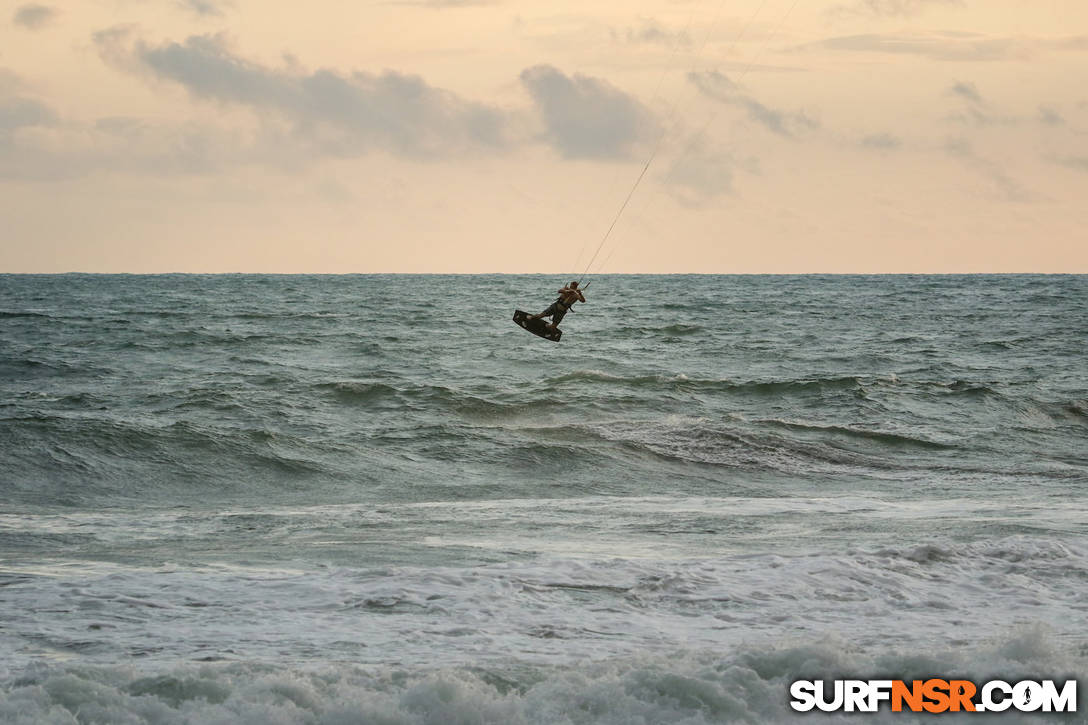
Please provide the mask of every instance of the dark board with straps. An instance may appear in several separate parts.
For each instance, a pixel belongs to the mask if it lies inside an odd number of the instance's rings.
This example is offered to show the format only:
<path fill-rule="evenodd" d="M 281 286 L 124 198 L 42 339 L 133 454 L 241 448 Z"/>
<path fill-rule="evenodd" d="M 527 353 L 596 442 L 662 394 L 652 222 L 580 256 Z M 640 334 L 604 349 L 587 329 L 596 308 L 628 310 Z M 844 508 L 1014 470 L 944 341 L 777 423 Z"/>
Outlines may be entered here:
<path fill-rule="evenodd" d="M 524 329 L 542 338 L 556 342 L 560 341 L 562 334 L 560 329 L 551 327 L 542 319 L 533 319 L 531 315 L 521 310 L 515 310 L 513 317 L 514 322 Z"/>

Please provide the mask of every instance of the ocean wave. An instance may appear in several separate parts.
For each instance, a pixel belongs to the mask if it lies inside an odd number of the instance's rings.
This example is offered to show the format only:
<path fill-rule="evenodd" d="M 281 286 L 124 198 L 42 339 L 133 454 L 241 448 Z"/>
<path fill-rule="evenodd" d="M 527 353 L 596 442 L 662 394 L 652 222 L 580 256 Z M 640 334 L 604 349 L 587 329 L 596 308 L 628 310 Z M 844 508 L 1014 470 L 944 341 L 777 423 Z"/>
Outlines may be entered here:
<path fill-rule="evenodd" d="M 956 380 L 951 383 L 944 384 L 940 383 L 936 384 L 951 394 L 960 394 L 970 396 L 980 396 L 999 395 L 998 391 L 990 384 L 986 383 L 962 380 Z"/>
<path fill-rule="evenodd" d="M 953 444 L 936 441 L 925 438 L 898 433 L 835 425 L 830 425 L 774 419 L 758 421 L 761 423 L 783 428 L 791 431 L 810 432 L 830 440 L 839 438 L 869 443 L 869 442 L 881 444 L 891 447 L 914 447 L 933 450 L 947 450 L 957 448 Z"/>
<path fill-rule="evenodd" d="M 684 374 L 666 375 L 649 375 L 625 376 L 594 369 L 586 369 L 571 372 L 549 378 L 544 382 L 549 385 L 553 385 L 570 382 L 584 382 L 639 386 L 640 385 L 666 383 L 685 383 L 690 382 L 689 378 Z"/>
<path fill-rule="evenodd" d="M 1036 409 L 1041 412 L 1056 424 L 1075 425 L 1088 425 L 1088 400 L 1076 400 L 1053 402 L 1040 401 L 1035 404 Z"/>
<path fill-rule="evenodd" d="M 10 496 L 31 497 L 36 501 L 53 502 L 61 505 L 106 503 L 110 496 L 137 497 L 189 497 L 209 490 L 226 491 L 254 486 L 262 488 L 275 480 L 294 488 L 311 475 L 336 475 L 319 456 L 331 452 L 327 446 L 258 428 L 216 427 L 185 421 L 156 425 L 79 415 L 24 414 L 0 419 L 0 443 L 9 451 L 3 456 L 7 475 L 0 482 L 0 490 Z"/>
<path fill-rule="evenodd" d="M 122 350 L 146 350 L 172 353 L 193 348 L 258 348 L 264 350 L 276 346 L 294 347 L 305 346 L 319 346 L 326 343 L 322 336 L 317 334 L 288 334 L 281 331 L 267 331 L 211 327 L 207 325 L 182 329 L 161 331 L 153 335 L 143 335 L 137 338 L 118 341 L 116 347 Z"/>
<path fill-rule="evenodd" d="M 705 329 L 703 325 L 692 323 L 676 323 L 665 325 L 653 326 L 626 325 L 619 327 L 609 333 L 609 336 L 621 339 L 628 338 L 664 337 L 684 337 L 701 334 Z"/>
<path fill-rule="evenodd" d="M 1042 629 L 1024 627 L 997 640 L 966 647 L 935 647 L 901 644 L 877 657 L 834 637 L 703 650 L 629 656 L 557 667 L 544 667 L 515 662 L 453 667 L 400 666 L 393 668 L 333 662 L 307 667 L 268 663 L 180 664 L 147 672 L 139 668 L 51 664 L 8 675 L 0 705 L 0 719 L 15 725 L 50 722 L 119 722 L 167 725 L 238 722 L 313 723 L 384 723 L 400 725 L 455 723 L 462 725 L 655 725 L 659 723 L 769 725 L 810 720 L 812 716 L 791 711 L 788 686 L 797 679 L 926 679 L 946 672 L 979 682 L 995 679 L 1076 679 L 1085 666 L 1084 657 L 1069 653 Z M 864 717 L 873 723 L 924 723 L 930 718 L 885 709 Z M 544 629 L 536 636 L 553 639 L 555 630 Z M 857 716 L 841 716 L 831 721 L 848 722 Z M 949 722 L 973 720 L 970 713 Z"/>
<path fill-rule="evenodd" d="M 451 387 L 440 385 L 403 383 L 395 384 L 373 381 L 339 381 L 314 384 L 314 389 L 320 392 L 328 392 L 343 402 L 361 405 L 387 404 L 401 409 L 405 412 L 415 409 L 451 407 L 456 408 L 477 406 L 483 408 L 491 407 L 498 408 L 502 405 L 495 403 Z"/>
<path fill-rule="evenodd" d="M 30 357 L 5 357 L 0 359 L 0 378 L 9 381 L 32 379 L 89 376 L 102 376 L 112 374 L 115 370 L 99 365 L 89 365 L 57 359 L 43 360 Z"/>
<path fill-rule="evenodd" d="M 1048 577 L 1040 568 L 1057 564 L 1066 576 L 1075 575 L 1079 578 L 1088 577 L 1088 553 L 1074 544 L 1049 539 L 1021 536 L 1014 536 L 964 544 L 932 543 L 912 546 L 878 549 L 866 555 L 878 557 L 897 557 L 922 565 L 934 564 L 945 565 L 961 562 L 968 566 L 978 568 L 982 562 L 1001 561 L 1010 564 L 1024 564 L 1031 567 L 1033 576 Z"/>
<path fill-rule="evenodd" d="M 1018 429 L 1025 431 L 1035 431 L 1058 430 L 1071 427 L 1078 428 L 1088 425 L 1088 412 L 1083 401 L 1070 401 L 1056 402 L 1032 400 L 1012 401 L 1010 408 Z"/>
<path fill-rule="evenodd" d="M 721 393 L 770 395 L 846 390 L 858 390 L 867 385 L 898 382 L 894 376 L 885 378 L 854 376 L 831 376 L 827 377 L 760 381 L 762 380 L 737 381 L 726 378 L 699 378 L 680 373 L 666 373 L 650 375 L 621 375 L 598 370 L 589 369 L 576 371 L 551 378 L 547 382 L 552 385 L 576 382 L 598 383 L 636 388 L 669 388 L 701 393 Z"/>
<path fill-rule="evenodd" d="M 395 399 L 401 394 L 402 390 L 396 386 L 378 382 L 342 381 L 315 384 L 314 388 L 318 391 L 327 391 L 347 402 L 366 403 L 384 399 Z"/>
<path fill-rule="evenodd" d="M 360 315 L 344 312 L 320 311 L 298 312 L 276 311 L 278 312 L 237 312 L 224 315 L 219 319 L 228 320 L 232 319 L 247 320 L 315 320 L 338 319 L 359 319 Z"/>
<path fill-rule="evenodd" d="M 51 319 L 51 315 L 44 313 L 22 310 L 0 310 L 0 319 L 36 318 Z"/>
<path fill-rule="evenodd" d="M 806 436 L 794 436 L 748 427 L 733 427 L 707 421 L 675 424 L 665 421 L 593 423 L 580 426 L 588 434 L 624 447 L 632 452 L 666 461 L 711 465 L 757 471 L 772 471 L 792 473 L 813 472 L 815 466 L 824 471 L 844 471 L 889 470 L 914 464 L 909 460 L 900 463 L 890 455 L 899 449 L 943 450 L 952 446 L 907 436 L 833 426 L 802 425 L 771 421 L 786 432 L 803 432 Z M 852 447 L 842 445 L 844 440 L 865 444 Z"/>
<path fill-rule="evenodd" d="M 516 390 L 501 392 L 493 389 L 484 391 L 480 385 L 475 386 L 474 392 L 449 386 L 430 384 L 414 384 L 403 382 L 396 384 L 373 381 L 340 381 L 315 384 L 315 390 L 331 394 L 342 402 L 364 406 L 377 406 L 387 409 L 398 409 L 404 412 L 435 412 L 444 411 L 455 413 L 462 418 L 479 422 L 497 422 L 535 416 L 543 416 L 569 407 L 569 401 L 557 396 L 549 395 L 549 391 L 536 391 L 532 398 Z"/>

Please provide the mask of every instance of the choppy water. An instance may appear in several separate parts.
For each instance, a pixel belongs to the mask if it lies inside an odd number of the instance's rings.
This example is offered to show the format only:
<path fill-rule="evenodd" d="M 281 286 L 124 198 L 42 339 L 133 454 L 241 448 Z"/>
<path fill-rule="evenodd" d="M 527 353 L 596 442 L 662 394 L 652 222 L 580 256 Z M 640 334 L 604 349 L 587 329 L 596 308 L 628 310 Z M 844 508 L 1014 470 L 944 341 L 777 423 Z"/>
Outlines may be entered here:
<path fill-rule="evenodd" d="M 557 345 L 531 336 L 509 321 L 514 308 L 543 310 L 564 279 L 534 276 L 0 276 L 0 722 L 700 723 L 789 721 L 787 682 L 800 676 L 1084 676 L 1088 651 L 1088 278 L 1063 276 L 821 277 L 621 276 L 596 277 Z"/>

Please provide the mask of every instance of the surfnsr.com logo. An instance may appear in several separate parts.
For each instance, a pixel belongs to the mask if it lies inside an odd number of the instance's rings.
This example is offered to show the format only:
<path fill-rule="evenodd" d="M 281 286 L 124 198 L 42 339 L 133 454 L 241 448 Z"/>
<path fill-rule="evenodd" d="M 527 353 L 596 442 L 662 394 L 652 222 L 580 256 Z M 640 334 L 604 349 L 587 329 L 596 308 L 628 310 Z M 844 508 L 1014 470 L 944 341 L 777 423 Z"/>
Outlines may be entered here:
<path fill-rule="evenodd" d="M 900 680 L 799 680 L 792 683 L 790 689 L 792 710 L 803 712 L 813 711 L 877 712 L 885 702 L 893 712 L 935 713 L 956 712 L 1003 712 L 1011 709 L 1023 712 L 1077 712 L 1077 680 L 1069 680 L 1059 684 L 1052 680 L 1008 682 L 994 679 L 979 686 L 968 680 L 931 679 L 907 682 Z"/>

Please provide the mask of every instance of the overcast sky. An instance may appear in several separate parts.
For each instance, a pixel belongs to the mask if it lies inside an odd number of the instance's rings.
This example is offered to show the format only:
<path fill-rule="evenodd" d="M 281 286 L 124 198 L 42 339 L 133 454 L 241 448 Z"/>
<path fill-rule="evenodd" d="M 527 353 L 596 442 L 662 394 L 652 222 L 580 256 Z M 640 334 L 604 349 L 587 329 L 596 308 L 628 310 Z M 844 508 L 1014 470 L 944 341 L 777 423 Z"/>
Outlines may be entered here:
<path fill-rule="evenodd" d="M 0 272 L 582 272 L 652 153 L 653 161 L 590 272 L 1088 272 L 1088 4 L 1082 0 L 549 0 L 384 0 L 373 2 L 254 0 L 49 0 L 0 4 Z"/>

